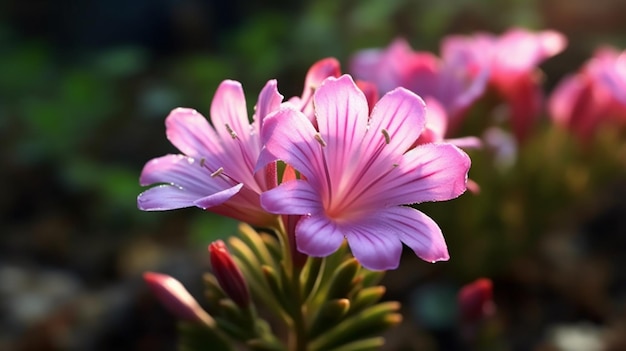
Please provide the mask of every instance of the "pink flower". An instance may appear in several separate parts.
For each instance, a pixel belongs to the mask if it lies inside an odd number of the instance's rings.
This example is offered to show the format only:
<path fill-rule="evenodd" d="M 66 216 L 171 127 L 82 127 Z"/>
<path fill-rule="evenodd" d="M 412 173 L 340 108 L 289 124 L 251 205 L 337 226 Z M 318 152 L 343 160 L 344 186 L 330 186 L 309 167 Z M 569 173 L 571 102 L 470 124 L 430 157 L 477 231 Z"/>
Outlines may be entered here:
<path fill-rule="evenodd" d="M 623 123 L 626 119 L 626 105 L 619 100 L 619 92 L 609 79 L 617 79 L 615 76 L 620 56 L 618 52 L 610 48 L 603 48 L 596 51 L 593 57 L 583 66 L 579 72 L 564 77 L 551 94 L 549 101 L 549 108 L 550 116 L 555 123 L 569 129 L 584 141 L 588 141 L 601 125 Z"/>
<path fill-rule="evenodd" d="M 176 155 L 168 155 L 151 160 L 145 166 L 140 177 L 141 185 L 161 184 L 147 190 L 138 196 L 138 207 L 145 211 L 167 210 L 195 206 L 256 225 L 265 226 L 273 223 L 275 216 L 264 211 L 260 205 L 259 194 L 276 185 L 276 172 L 274 164 L 270 164 L 261 172 L 255 173 L 255 166 L 262 147 L 259 133 L 265 116 L 280 106 L 282 99 L 276 88 L 276 81 L 269 81 L 260 94 L 253 123 L 249 123 L 244 93 L 239 82 L 226 80 L 218 87 L 211 105 L 211 119 L 213 126 L 200 114 L 193 109 L 179 108 L 172 111 L 166 120 L 166 136 L 184 154 Z"/>
<path fill-rule="evenodd" d="M 455 127 L 464 113 L 483 93 L 486 86 L 488 70 L 484 70 L 481 74 L 470 74 L 465 69 L 465 58 L 453 52 L 449 54 L 445 53 L 441 59 L 429 52 L 413 51 L 406 40 L 400 38 L 395 40 L 385 49 L 371 49 L 363 50 L 354 55 L 350 62 L 350 68 L 355 77 L 375 83 L 382 94 L 400 86 L 404 87 L 426 98 L 434 99 L 442 106 L 447 117 L 452 120 Z"/>
<path fill-rule="evenodd" d="M 527 137 L 536 119 L 541 112 L 543 101 L 543 94 L 540 87 L 540 77 L 536 67 L 544 60 L 561 52 L 566 47 L 566 39 L 562 34 L 550 30 L 534 32 L 519 28 L 513 28 L 498 36 L 487 33 L 477 33 L 471 36 L 465 36 L 455 35 L 446 37 L 442 44 L 442 52 L 444 56 L 449 55 L 457 57 L 463 57 L 467 71 L 476 74 L 483 69 L 490 69 L 490 84 L 503 96 L 509 107 L 512 127 L 518 139 L 523 140 Z"/>
<path fill-rule="evenodd" d="M 457 138 L 445 138 L 449 124 L 449 119 L 443 107 L 437 100 L 427 97 L 426 100 L 427 111 L 426 116 L 426 123 L 423 131 L 416 142 L 415 145 L 437 142 L 445 142 L 450 143 L 464 149 L 479 148 L 482 146 L 482 142 L 479 138 L 472 136 Z"/>
<path fill-rule="evenodd" d="M 425 128 L 425 105 L 419 97 L 403 88 L 394 89 L 379 100 L 369 116 L 367 100 L 349 75 L 338 78 L 327 78 L 314 94 L 315 115 L 318 128 L 301 112 L 292 108 L 283 108 L 265 120 L 262 132 L 266 147 L 259 165 L 275 159 L 280 159 L 296 169 L 302 177 L 284 183 L 262 194 L 261 203 L 268 212 L 303 216 L 297 224 L 295 231 L 297 246 L 300 251 L 311 256 L 324 257 L 337 250 L 345 238 L 355 256 L 364 267 L 375 270 L 392 269 L 398 267 L 403 243 L 409 246 L 422 259 L 432 262 L 449 258 L 444 238 L 438 225 L 423 213 L 405 205 L 429 201 L 443 201 L 457 197 L 466 190 L 466 182 L 470 161 L 465 153 L 451 144 L 425 144 L 408 150 Z"/>
<path fill-rule="evenodd" d="M 487 278 L 480 278 L 472 282 L 463 286 L 458 294 L 458 300 L 460 315 L 462 322 L 473 324 L 481 321 L 486 317 L 493 315 L 495 312 L 495 304 L 493 300 L 493 284 L 491 280 Z"/>
<path fill-rule="evenodd" d="M 616 99 L 626 106 L 626 51 L 619 53 L 614 53 L 614 57 L 609 57 L 608 61 L 603 67 L 601 74 L 602 78 Z"/>
<path fill-rule="evenodd" d="M 168 275 L 150 272 L 145 272 L 143 278 L 158 299 L 172 314 L 181 319 L 198 323 L 202 323 L 208 326 L 212 326 L 216 323 L 211 316 L 201 308 L 197 302 L 189 293 L 179 281 Z"/>

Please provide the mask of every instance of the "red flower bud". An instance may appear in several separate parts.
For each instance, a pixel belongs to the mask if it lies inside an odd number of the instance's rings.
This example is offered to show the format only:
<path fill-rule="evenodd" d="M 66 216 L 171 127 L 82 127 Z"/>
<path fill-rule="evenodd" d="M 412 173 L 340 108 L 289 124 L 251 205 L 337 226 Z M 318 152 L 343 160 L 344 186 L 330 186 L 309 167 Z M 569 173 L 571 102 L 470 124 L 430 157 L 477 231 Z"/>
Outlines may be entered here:
<path fill-rule="evenodd" d="M 212 327 L 215 323 L 212 317 L 200 307 L 196 300 L 195 300 L 178 280 L 168 275 L 150 272 L 146 272 L 143 276 L 145 281 L 159 301 L 164 305 L 164 307 L 177 317 L 181 319 L 205 324 Z"/>
<path fill-rule="evenodd" d="M 226 246 L 222 240 L 217 240 L 209 245 L 210 260 L 214 275 L 223 291 L 241 308 L 247 308 L 250 303 L 250 295 L 248 286 L 239 268 L 238 268 L 230 255 Z"/>
<path fill-rule="evenodd" d="M 488 316 L 493 314 L 495 310 L 495 306 L 493 300 L 493 285 L 491 280 L 486 278 L 481 278 L 462 287 L 458 294 L 458 300 L 461 320 L 466 323 L 474 323 L 479 321 Z"/>

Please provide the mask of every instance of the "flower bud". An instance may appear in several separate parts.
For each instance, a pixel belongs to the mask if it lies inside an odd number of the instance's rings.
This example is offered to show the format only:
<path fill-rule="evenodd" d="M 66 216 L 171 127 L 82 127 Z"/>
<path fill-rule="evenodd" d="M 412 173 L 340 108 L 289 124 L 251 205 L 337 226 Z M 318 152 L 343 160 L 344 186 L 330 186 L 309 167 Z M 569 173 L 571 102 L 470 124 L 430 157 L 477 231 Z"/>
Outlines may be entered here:
<path fill-rule="evenodd" d="M 466 323 L 475 323 L 480 321 L 484 318 L 493 314 L 495 310 L 495 306 L 493 300 L 493 285 L 491 280 L 487 278 L 481 278 L 462 287 L 458 294 L 458 300 L 461 320 Z"/>
<path fill-rule="evenodd" d="M 249 289 L 240 269 L 236 265 L 222 240 L 217 240 L 209 245 L 210 260 L 214 275 L 223 291 L 241 308 L 247 308 L 250 303 L 250 294 Z"/>
<path fill-rule="evenodd" d="M 204 324 L 211 327 L 215 325 L 215 322 L 211 316 L 199 306 L 197 302 L 189 293 L 179 281 L 168 275 L 150 272 L 147 272 L 142 276 L 154 294 L 164 307 L 177 317 L 181 319 Z"/>

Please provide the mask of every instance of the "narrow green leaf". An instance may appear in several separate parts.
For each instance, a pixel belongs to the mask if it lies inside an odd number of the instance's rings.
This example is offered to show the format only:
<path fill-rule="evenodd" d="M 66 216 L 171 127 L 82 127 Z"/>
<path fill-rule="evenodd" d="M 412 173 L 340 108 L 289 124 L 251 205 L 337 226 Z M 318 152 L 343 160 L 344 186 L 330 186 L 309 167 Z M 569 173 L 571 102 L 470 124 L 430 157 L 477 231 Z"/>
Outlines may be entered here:
<path fill-rule="evenodd" d="M 199 325 L 187 322 L 179 322 L 178 327 L 179 334 L 178 349 L 180 351 L 199 351 L 206 350 L 207 345 L 211 345 L 211 350 L 220 351 L 234 351 L 234 341 L 229 338 L 222 333 L 216 330 L 203 327 Z"/>
<path fill-rule="evenodd" d="M 329 282 L 329 286 L 327 295 L 327 299 L 342 298 L 348 297 L 348 294 L 353 287 L 354 281 L 360 268 L 360 265 L 356 259 L 352 258 L 343 262 L 336 270 Z"/>
<path fill-rule="evenodd" d="M 351 342 L 343 345 L 336 348 L 333 348 L 327 351 L 378 351 L 384 345 L 385 341 L 383 337 L 374 337 L 370 338 Z"/>
<path fill-rule="evenodd" d="M 313 339 L 324 332 L 338 324 L 346 314 L 350 307 L 350 300 L 343 298 L 339 299 L 336 299 L 325 302 L 315 315 L 312 320 L 309 330 L 309 338 Z"/>
<path fill-rule="evenodd" d="M 265 243 L 257 231 L 250 226 L 242 222 L 239 226 L 240 237 L 248 246 L 254 253 L 257 258 L 262 264 L 269 265 L 276 267 L 277 263 L 273 256 L 268 249 Z"/>
<path fill-rule="evenodd" d="M 373 286 L 371 287 L 364 288 L 356 293 L 355 297 L 351 301 L 352 303 L 350 309 L 349 314 L 353 314 L 359 312 L 364 309 L 376 303 L 381 299 L 387 289 L 383 286 Z"/>
<path fill-rule="evenodd" d="M 337 347 L 343 344 L 351 342 L 381 333 L 385 330 L 401 322 L 402 316 L 396 312 L 400 307 L 399 302 L 385 302 L 373 306 L 347 318 L 314 340 L 311 344 L 311 350 L 316 351 L 325 351 L 333 347 Z"/>

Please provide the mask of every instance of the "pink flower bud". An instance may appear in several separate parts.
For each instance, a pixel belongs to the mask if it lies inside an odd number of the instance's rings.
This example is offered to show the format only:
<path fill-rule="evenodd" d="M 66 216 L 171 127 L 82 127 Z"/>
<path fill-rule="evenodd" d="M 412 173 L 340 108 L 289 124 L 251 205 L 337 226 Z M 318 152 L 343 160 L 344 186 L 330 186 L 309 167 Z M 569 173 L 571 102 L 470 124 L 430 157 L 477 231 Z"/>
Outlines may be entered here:
<path fill-rule="evenodd" d="M 491 280 L 487 278 L 481 278 L 462 287 L 458 294 L 458 298 L 461 320 L 465 323 L 473 323 L 478 322 L 484 318 L 494 313 L 495 307 L 493 300 L 493 284 Z"/>
<path fill-rule="evenodd" d="M 212 327 L 215 323 L 212 317 L 200 307 L 196 300 L 195 300 L 178 280 L 168 275 L 150 272 L 146 272 L 143 276 L 145 281 L 159 301 L 173 314 L 177 317 L 181 319 L 204 324 Z"/>
<path fill-rule="evenodd" d="M 248 287 L 240 270 L 235 263 L 230 255 L 226 246 L 222 240 L 217 240 L 209 245 L 210 260 L 214 275 L 223 291 L 241 308 L 247 308 L 250 303 L 250 295 Z"/>

